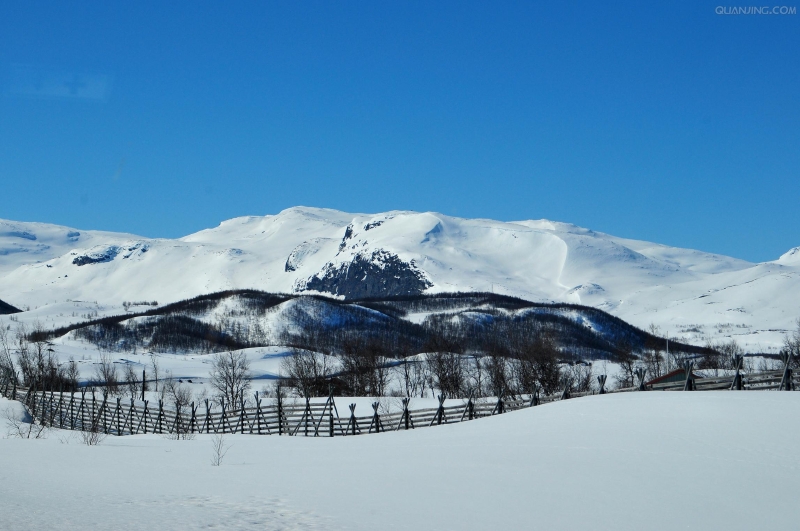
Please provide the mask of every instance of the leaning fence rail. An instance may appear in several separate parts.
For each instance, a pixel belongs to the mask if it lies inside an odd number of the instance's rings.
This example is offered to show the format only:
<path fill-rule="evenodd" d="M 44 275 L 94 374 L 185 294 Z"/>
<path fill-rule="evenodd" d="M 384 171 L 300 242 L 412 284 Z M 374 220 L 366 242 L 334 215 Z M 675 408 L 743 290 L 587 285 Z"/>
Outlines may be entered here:
<path fill-rule="evenodd" d="M 414 429 L 469 421 L 565 399 L 589 395 L 647 390 L 677 391 L 730 390 L 800 390 L 800 372 L 792 370 L 790 360 L 786 357 L 783 370 L 749 374 L 741 374 L 741 363 L 735 360 L 736 374 L 702 379 L 694 376 L 692 363 L 685 365 L 685 381 L 646 385 L 644 370 L 637 373 L 638 385 L 612 391 L 605 391 L 606 375 L 598 376 L 599 390 L 586 393 L 571 393 L 569 383 L 563 391 L 548 395 L 533 394 L 506 396 L 501 392 L 496 398 L 475 400 L 471 396 L 458 404 L 445 406 L 445 396 L 438 395 L 438 406 L 411 410 L 413 399 L 403 398 L 401 411 L 381 413 L 380 402 L 371 403 L 372 411 L 365 415 L 356 415 L 356 404 L 349 404 L 349 415 L 340 416 L 333 395 L 323 399 L 263 398 L 257 392 L 247 404 L 242 396 L 237 403 L 213 403 L 208 400 L 178 408 L 167 408 L 161 400 L 154 401 L 115 397 L 86 388 L 68 391 L 19 386 L 15 375 L 10 371 L 0 371 L 0 395 L 22 403 L 35 421 L 44 425 L 62 429 L 88 431 L 120 436 L 152 433 L 159 434 L 191 434 L 212 433 L 325 437 L 344 436 Z"/>

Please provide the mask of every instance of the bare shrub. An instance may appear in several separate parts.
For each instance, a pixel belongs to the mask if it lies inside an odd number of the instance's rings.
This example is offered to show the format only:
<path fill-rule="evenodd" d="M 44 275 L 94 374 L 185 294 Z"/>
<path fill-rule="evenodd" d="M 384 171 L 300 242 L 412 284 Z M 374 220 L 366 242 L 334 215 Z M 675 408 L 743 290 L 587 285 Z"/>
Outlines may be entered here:
<path fill-rule="evenodd" d="M 95 446 L 100 444 L 106 438 L 106 434 L 102 430 L 98 422 L 93 421 L 89 427 L 89 429 L 85 429 L 79 432 L 80 434 L 80 439 L 83 444 L 90 446 Z"/>
<path fill-rule="evenodd" d="M 229 450 L 231 446 L 227 444 L 224 435 L 220 434 L 215 434 L 211 437 L 212 449 L 211 466 L 220 466 L 223 459 Z"/>
<path fill-rule="evenodd" d="M 40 423 L 35 419 L 26 411 L 25 418 L 21 418 L 13 412 L 12 408 L 8 407 L 2 411 L 2 417 L 6 424 L 6 435 L 10 438 L 37 439 L 46 439 L 49 433 L 49 429 L 44 423 Z"/>

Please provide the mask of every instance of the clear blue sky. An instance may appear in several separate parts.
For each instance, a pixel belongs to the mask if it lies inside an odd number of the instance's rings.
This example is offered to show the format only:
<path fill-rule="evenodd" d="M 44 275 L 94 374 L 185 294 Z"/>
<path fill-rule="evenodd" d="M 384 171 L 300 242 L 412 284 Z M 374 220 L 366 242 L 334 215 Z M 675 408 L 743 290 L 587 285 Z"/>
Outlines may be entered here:
<path fill-rule="evenodd" d="M 506 220 L 544 218 L 570 222 L 617 235 L 722 253 L 756 261 L 773 259 L 800 242 L 800 15 L 716 15 L 716 3 L 604 2 L 186 2 L 179 8 L 164 2 L 86 2 L 4 2 L 0 17 L 0 217 L 167 237 L 181 236 L 236 216 L 269 214 L 297 204 L 364 212 L 405 209 Z"/>

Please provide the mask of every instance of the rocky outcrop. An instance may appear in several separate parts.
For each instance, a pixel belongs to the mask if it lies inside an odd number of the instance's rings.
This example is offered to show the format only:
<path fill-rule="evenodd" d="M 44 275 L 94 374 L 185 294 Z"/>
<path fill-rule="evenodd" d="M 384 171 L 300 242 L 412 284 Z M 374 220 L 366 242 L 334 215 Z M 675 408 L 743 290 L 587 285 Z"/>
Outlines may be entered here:
<path fill-rule="evenodd" d="M 360 253 L 349 262 L 336 265 L 329 263 L 316 275 L 307 279 L 296 287 L 296 291 L 316 291 L 344 297 L 348 299 L 381 297 L 420 294 L 433 285 L 426 277 L 424 273 L 416 267 L 414 261 L 405 262 L 395 254 L 379 249 L 370 254 Z"/>

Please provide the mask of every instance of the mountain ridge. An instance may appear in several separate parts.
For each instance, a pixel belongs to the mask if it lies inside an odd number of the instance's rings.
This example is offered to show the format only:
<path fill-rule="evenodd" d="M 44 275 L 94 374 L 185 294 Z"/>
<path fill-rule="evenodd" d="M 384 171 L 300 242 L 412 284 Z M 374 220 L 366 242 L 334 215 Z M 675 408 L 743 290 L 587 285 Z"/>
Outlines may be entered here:
<path fill-rule="evenodd" d="M 480 291 L 493 291 L 533 301 L 574 303 L 596 307 L 643 328 L 652 323 L 685 340 L 698 342 L 708 337 L 733 337 L 766 350 L 779 347 L 783 331 L 790 329 L 799 312 L 795 300 L 800 300 L 800 252 L 795 248 L 774 261 L 757 263 L 700 251 L 617 237 L 563 222 L 528 220 L 509 222 L 451 217 L 431 212 L 392 211 L 374 214 L 353 214 L 330 209 L 294 207 L 274 215 L 237 217 L 178 239 L 145 238 L 130 234 L 80 230 L 45 224 L 0 220 L 0 294 L 13 305 L 36 307 L 63 300 L 89 297 L 111 305 L 127 300 L 176 301 L 216 291 L 247 289 L 292 293 L 320 293 L 344 298 Z M 691 338 L 683 330 L 702 329 L 702 333 Z"/>

